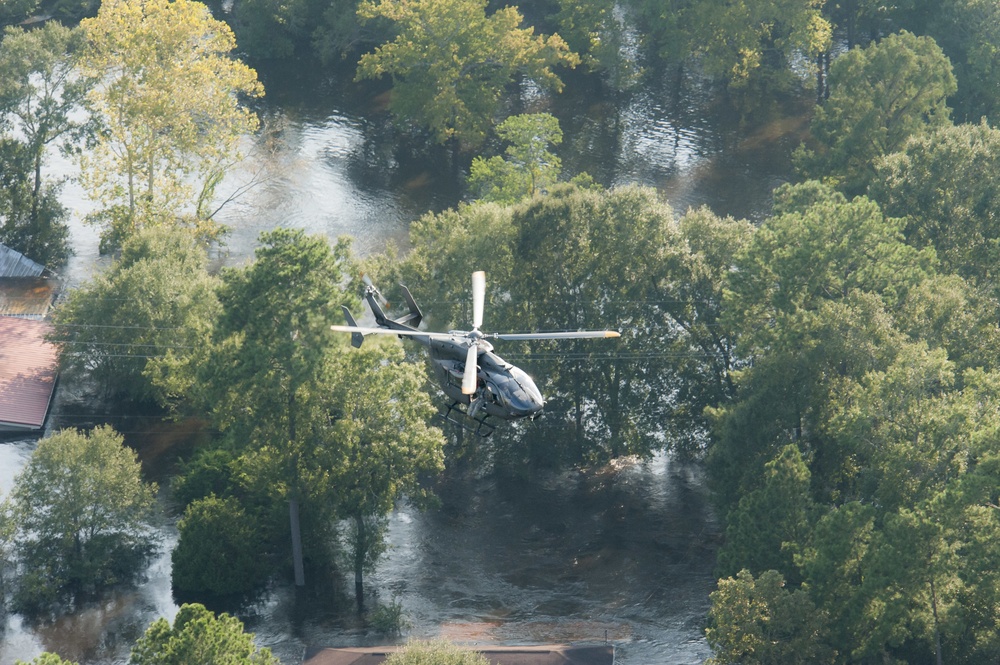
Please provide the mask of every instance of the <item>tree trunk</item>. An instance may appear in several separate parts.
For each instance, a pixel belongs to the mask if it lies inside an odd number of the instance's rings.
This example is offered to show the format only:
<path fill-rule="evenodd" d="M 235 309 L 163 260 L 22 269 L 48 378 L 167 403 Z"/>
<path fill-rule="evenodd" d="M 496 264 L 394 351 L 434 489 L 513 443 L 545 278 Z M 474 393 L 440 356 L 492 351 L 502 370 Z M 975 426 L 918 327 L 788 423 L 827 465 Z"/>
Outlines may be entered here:
<path fill-rule="evenodd" d="M 293 561 L 293 567 L 296 586 L 301 587 L 305 584 L 298 501 L 299 492 L 298 485 L 298 459 L 293 455 L 290 473 L 292 478 L 291 495 L 289 501 L 289 508 Z M 290 445 L 295 446 L 296 440 L 295 413 L 295 389 L 293 386 L 289 391 L 288 404 L 289 439 Z"/>
<path fill-rule="evenodd" d="M 364 610 L 364 588 L 363 573 L 365 557 L 368 547 L 368 536 L 365 521 L 363 515 L 355 515 L 356 533 L 354 552 L 355 591 L 357 607 L 359 613 Z"/>
<path fill-rule="evenodd" d="M 294 578 L 296 586 L 303 587 L 305 583 L 304 574 L 303 554 L 301 540 L 299 513 L 299 504 L 296 498 L 289 499 L 289 511 L 291 532 Z"/>

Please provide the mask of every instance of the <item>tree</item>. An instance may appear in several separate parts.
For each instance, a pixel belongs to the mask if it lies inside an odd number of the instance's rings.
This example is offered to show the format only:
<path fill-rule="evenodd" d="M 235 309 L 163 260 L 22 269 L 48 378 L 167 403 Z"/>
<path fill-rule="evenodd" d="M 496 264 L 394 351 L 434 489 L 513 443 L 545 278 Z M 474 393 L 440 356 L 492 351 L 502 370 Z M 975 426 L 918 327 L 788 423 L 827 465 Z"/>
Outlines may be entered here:
<path fill-rule="evenodd" d="M 752 359 L 752 365 L 739 374 L 736 399 L 713 410 L 715 441 L 708 454 L 713 480 L 723 504 L 735 505 L 740 495 L 759 483 L 764 466 L 790 440 L 814 451 L 810 466 L 815 486 L 835 493 L 842 482 L 850 483 L 855 475 L 852 458 L 834 445 L 821 445 L 820 410 L 841 377 L 861 376 L 872 368 L 885 368 L 905 341 L 890 313 L 903 303 L 911 290 L 933 275 L 933 251 L 919 251 L 903 242 L 901 220 L 886 218 L 874 203 L 862 197 L 850 200 L 826 186 L 811 182 L 776 190 L 775 215 L 764 222 L 737 258 L 723 303 L 724 323 L 735 332 L 736 346 L 742 357 Z"/>
<path fill-rule="evenodd" d="M 215 665 L 220 662 L 235 665 L 279 665 L 278 661 L 267 648 L 259 648 L 254 644 L 253 635 L 245 632 L 242 623 L 236 618 L 224 613 L 216 616 L 200 604 L 186 604 L 181 606 L 171 626 L 166 619 L 160 618 L 150 625 L 143 636 L 136 643 L 131 654 L 130 665 Z"/>
<path fill-rule="evenodd" d="M 203 344 L 207 338 L 219 309 L 215 292 L 216 280 L 207 274 L 207 252 L 184 230 L 169 227 L 143 229 L 123 245 L 121 257 L 89 283 L 73 291 L 54 311 L 55 338 L 62 346 L 60 365 L 63 372 L 93 382 L 106 398 L 114 397 L 139 402 L 155 402 L 165 405 L 185 391 L 181 366 L 188 358 L 190 348 Z"/>
<path fill-rule="evenodd" d="M 33 659 L 29 664 L 24 661 L 15 661 L 15 665 L 75 665 L 77 664 L 67 660 L 64 660 L 56 654 L 46 652 Z"/>
<path fill-rule="evenodd" d="M 566 41 L 570 49 L 581 56 L 581 62 L 591 71 L 598 72 L 615 87 L 627 87 L 632 84 L 638 68 L 625 47 L 624 27 L 614 12 L 615 4 L 606 0 L 557 0 L 558 10 L 550 17 L 558 27 L 559 33 Z"/>
<path fill-rule="evenodd" d="M 825 612 L 816 608 L 804 590 L 788 590 L 781 575 L 774 570 L 765 571 L 756 578 L 744 569 L 737 576 L 719 580 L 718 589 L 710 594 L 711 606 L 706 636 L 715 656 L 708 662 L 717 665 L 735 664 L 750 665 L 764 665 L 770 663 L 806 664 L 810 663 L 833 663 L 835 651 L 825 641 Z"/>
<path fill-rule="evenodd" d="M 679 230 L 671 209 L 652 190 L 632 187 L 604 192 L 562 186 L 512 207 L 479 204 L 420 219 L 410 229 L 413 248 L 400 273 L 413 292 L 436 294 L 425 312 L 436 329 L 467 325 L 468 315 L 461 306 L 469 301 L 469 274 L 485 265 L 489 265 L 486 326 L 492 330 L 574 330 L 623 326 L 625 338 L 611 349 L 586 341 L 508 345 L 497 352 L 513 361 L 526 357 L 525 369 L 535 376 L 547 400 L 546 418 L 532 425 L 533 435 L 520 438 L 516 428 L 494 434 L 494 450 L 507 465 L 597 463 L 628 454 L 643 455 L 686 439 L 674 435 L 692 421 L 704 424 L 700 405 L 693 404 L 709 391 L 679 392 L 678 372 L 704 379 L 702 372 L 725 371 L 726 334 L 717 327 L 696 325 L 697 316 L 712 317 L 711 282 L 728 269 L 707 264 L 732 258 L 720 249 L 737 246 L 739 234 L 730 231 L 725 220 L 712 227 L 703 215 L 685 225 L 694 250 Z M 689 296 L 696 291 L 707 298 L 694 304 Z M 696 353 L 705 363 L 691 361 Z"/>
<path fill-rule="evenodd" d="M 718 555 L 718 568 L 720 577 L 729 577 L 742 569 L 759 574 L 774 569 L 786 579 L 795 579 L 798 572 L 794 564 L 794 554 L 808 542 L 815 507 L 809 492 L 810 472 L 797 446 L 790 444 L 781 449 L 778 455 L 765 465 L 765 477 L 759 487 L 744 495 L 736 508 L 727 515 L 726 540 Z"/>
<path fill-rule="evenodd" d="M 133 581 L 155 549 L 155 537 L 147 525 L 153 509 L 156 486 L 142 481 L 140 466 L 134 453 L 123 445 L 123 438 L 109 426 L 100 426 L 87 434 L 71 428 L 41 440 L 24 470 L 16 477 L 8 502 L 16 532 L 14 550 L 18 566 L 14 597 L 15 608 L 28 613 L 46 612 L 66 600 L 87 598 L 112 585 Z"/>
<path fill-rule="evenodd" d="M 437 641 L 412 641 L 399 650 L 389 655 L 385 661 L 386 665 L 449 665 L 488 665 L 489 660 L 479 652 L 466 648 L 462 648 L 443 640 Z"/>
<path fill-rule="evenodd" d="M 945 126 L 932 133 L 914 136 L 897 152 L 881 157 L 875 164 L 875 176 L 869 188 L 870 196 L 881 204 L 887 216 L 906 218 L 905 235 L 914 246 L 932 246 L 941 260 L 943 271 L 958 274 L 976 284 L 991 285 L 997 276 L 995 267 L 1000 259 L 1000 196 L 997 191 L 997 173 L 1000 168 L 1000 131 L 983 122 L 976 125 Z"/>
<path fill-rule="evenodd" d="M 212 344 L 194 350 L 192 364 L 200 369 L 188 383 L 190 399 L 209 414 L 218 427 L 238 442 L 259 479 L 270 478 L 269 487 L 276 497 L 288 502 L 296 585 L 305 584 L 298 510 L 303 498 L 327 497 L 323 490 L 336 463 L 335 451 L 322 449 L 320 431 L 330 419 L 323 397 L 329 389 L 327 358 L 332 346 L 331 318 L 337 304 L 348 253 L 346 241 L 332 248 L 324 237 L 307 236 L 301 231 L 282 229 L 262 234 L 255 261 L 248 266 L 223 270 L 219 298 L 223 309 L 213 333 Z M 311 503 L 318 510 L 330 510 L 323 499 Z"/>
<path fill-rule="evenodd" d="M 99 81 L 88 93 L 88 104 L 101 129 L 95 149 L 81 154 L 82 183 L 103 206 L 97 218 L 103 224 L 102 251 L 113 251 L 140 226 L 184 222 L 205 240 L 217 237 L 220 229 L 211 221 L 214 190 L 226 171 L 240 157 L 239 140 L 259 126 L 255 114 L 243 105 L 243 98 L 264 94 L 253 70 L 228 55 L 235 47 L 234 36 L 226 24 L 212 18 L 207 6 L 193 0 L 110 0 L 103 3 L 97 16 L 80 22 L 88 43 L 81 61 L 82 70 Z"/>
<path fill-rule="evenodd" d="M 550 89 L 561 90 L 562 83 L 552 68 L 558 66 L 576 67 L 580 60 L 559 36 L 535 36 L 531 28 L 519 28 L 522 18 L 515 7 L 506 7 L 486 16 L 487 0 L 406 0 L 399 2 L 365 0 L 359 5 L 358 16 L 363 22 L 382 17 L 396 24 L 397 38 L 360 57 L 356 79 L 391 77 L 393 88 L 389 106 L 397 120 L 429 129 L 436 141 L 442 144 L 477 146 L 482 142 L 498 111 L 506 87 L 520 75 Z"/>
<path fill-rule="evenodd" d="M 691 9 L 694 50 L 702 56 L 706 72 L 725 81 L 734 89 L 744 88 L 764 73 L 786 72 L 795 55 L 801 52 L 810 62 L 828 49 L 831 41 L 831 27 L 822 14 L 823 0 L 741 0 L 734 2 L 711 0 L 707 2 L 695 3 Z"/>
<path fill-rule="evenodd" d="M 0 26 L 10 25 L 18 23 L 27 18 L 36 10 L 40 3 L 39 0 L 6 0 L 0 7 Z"/>
<path fill-rule="evenodd" d="M 384 518 L 405 495 L 419 504 L 430 495 L 420 480 L 444 469 L 444 438 L 440 429 L 427 424 L 437 410 L 421 387 L 426 379 L 421 368 L 405 360 L 399 343 L 374 345 L 344 353 L 334 358 L 333 393 L 330 398 L 336 416 L 328 435 L 329 446 L 338 448 L 345 459 L 334 482 L 338 499 L 338 514 L 353 521 L 350 546 L 358 608 L 362 610 L 364 597 L 363 574 L 371 569 L 383 551 Z"/>
<path fill-rule="evenodd" d="M 27 31 L 20 28 L 7 28 L 0 46 L 0 127 L 11 129 L 18 138 L 7 138 L 16 154 L 18 145 L 24 153 L 21 159 L 5 159 L 4 179 L 12 178 L 4 188 L 7 202 L 1 239 L 31 258 L 45 265 L 57 266 L 66 260 L 70 251 L 67 242 L 68 230 L 65 224 L 66 210 L 57 202 L 58 184 L 46 184 L 41 176 L 46 149 L 59 140 L 74 141 L 86 134 L 86 125 L 74 119 L 73 113 L 80 108 L 87 85 L 74 74 L 76 58 L 82 42 L 81 33 L 54 22 L 49 22 L 39 29 Z"/>
<path fill-rule="evenodd" d="M 879 156 L 898 151 L 909 137 L 929 132 L 950 122 L 946 100 L 957 88 L 950 61 L 932 39 L 902 31 L 866 48 L 855 48 L 835 60 L 830 69 L 830 98 L 817 108 L 810 127 L 815 149 L 802 147 L 795 154 L 796 167 L 806 176 L 830 182 L 846 193 L 859 194 L 873 178 L 875 161 Z"/>
<path fill-rule="evenodd" d="M 244 593 L 262 587 L 270 568 L 265 555 L 264 541 L 257 520 L 252 520 L 234 496 L 222 499 L 212 496 L 194 501 L 188 505 L 178 525 L 180 536 L 177 546 L 171 553 L 172 586 L 175 590 L 189 594 L 195 593 L 222 596 Z"/>
<path fill-rule="evenodd" d="M 562 141 L 562 134 L 557 119 L 548 114 L 526 114 L 509 117 L 496 127 L 496 132 L 499 137 L 510 144 L 505 150 L 506 158 L 495 156 L 487 160 L 480 157 L 473 158 L 468 183 L 470 189 L 478 194 L 477 199 L 509 204 L 545 191 L 557 181 L 561 172 L 561 160 L 548 150 L 550 145 L 559 145 Z"/>

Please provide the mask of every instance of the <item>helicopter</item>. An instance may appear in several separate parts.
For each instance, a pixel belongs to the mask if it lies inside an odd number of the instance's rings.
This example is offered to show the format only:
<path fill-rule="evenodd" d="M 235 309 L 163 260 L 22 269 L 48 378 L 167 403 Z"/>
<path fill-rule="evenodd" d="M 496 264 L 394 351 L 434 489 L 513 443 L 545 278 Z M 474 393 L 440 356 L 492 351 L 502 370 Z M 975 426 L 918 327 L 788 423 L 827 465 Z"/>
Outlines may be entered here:
<path fill-rule="evenodd" d="M 360 327 L 347 306 L 341 306 L 348 325 L 331 325 L 333 331 L 351 333 L 353 346 L 359 348 L 368 334 L 391 334 L 412 339 L 428 347 L 434 373 L 443 391 L 450 400 L 445 419 L 485 437 L 492 433 L 496 426 L 489 418 L 511 421 L 538 418 L 544 407 L 545 401 L 536 385 L 526 372 L 495 354 L 489 339 L 508 341 L 557 339 L 620 338 L 620 333 L 612 330 L 527 333 L 488 333 L 482 331 L 485 295 L 485 271 L 472 273 L 473 318 L 471 331 L 428 332 L 417 330 L 423 316 L 407 287 L 400 285 L 409 312 L 398 319 L 390 319 L 382 309 L 387 303 L 370 279 L 364 278 L 366 286 L 364 297 L 372 309 L 377 327 Z M 472 422 L 465 422 L 456 416 L 456 412 Z"/>

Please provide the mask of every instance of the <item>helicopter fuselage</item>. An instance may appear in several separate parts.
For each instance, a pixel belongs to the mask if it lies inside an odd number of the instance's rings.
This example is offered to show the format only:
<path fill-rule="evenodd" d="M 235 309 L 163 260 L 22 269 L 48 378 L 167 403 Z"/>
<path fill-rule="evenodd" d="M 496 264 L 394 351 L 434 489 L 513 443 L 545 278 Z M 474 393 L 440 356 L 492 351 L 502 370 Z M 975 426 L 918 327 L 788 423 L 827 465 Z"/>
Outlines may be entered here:
<path fill-rule="evenodd" d="M 456 332 L 456 336 L 451 338 L 427 338 L 431 363 L 439 383 L 446 395 L 457 402 L 468 405 L 475 411 L 481 411 L 501 419 L 512 420 L 537 417 L 544 408 L 544 399 L 532 379 L 521 369 L 493 353 L 491 345 L 483 340 L 477 342 L 479 349 L 477 359 L 477 389 L 473 395 L 463 394 L 462 389 L 468 346 L 465 332 Z M 417 337 L 420 342 L 426 339 Z"/>

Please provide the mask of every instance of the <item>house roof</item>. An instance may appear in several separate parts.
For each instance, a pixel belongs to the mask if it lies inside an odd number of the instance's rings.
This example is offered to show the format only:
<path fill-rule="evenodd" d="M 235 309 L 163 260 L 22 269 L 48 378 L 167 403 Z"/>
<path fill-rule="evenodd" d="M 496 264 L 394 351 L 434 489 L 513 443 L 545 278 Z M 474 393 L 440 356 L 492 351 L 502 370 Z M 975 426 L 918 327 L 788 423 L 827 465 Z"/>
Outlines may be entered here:
<path fill-rule="evenodd" d="M 0 317 L 0 430 L 27 430 L 38 429 L 43 426 L 55 386 L 58 354 L 56 346 L 44 339 L 52 330 L 51 324 L 43 321 L 9 317 Z"/>
<path fill-rule="evenodd" d="M 614 645 L 584 646 L 560 645 L 532 646 L 475 648 L 493 665 L 614 665 Z M 378 665 L 384 662 L 388 655 L 402 648 L 397 646 L 384 646 L 380 647 L 361 647 L 337 649 L 333 648 L 311 649 L 307 652 L 304 665 Z"/>
<path fill-rule="evenodd" d="M 41 277 L 45 269 L 45 267 L 29 259 L 19 252 L 0 243 L 0 278 L 9 277 Z"/>

